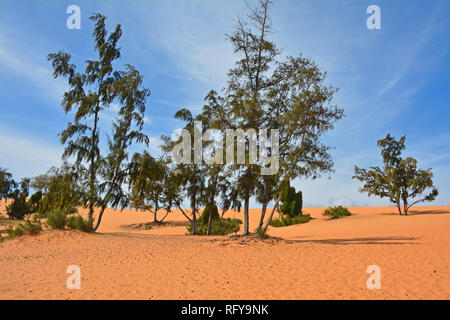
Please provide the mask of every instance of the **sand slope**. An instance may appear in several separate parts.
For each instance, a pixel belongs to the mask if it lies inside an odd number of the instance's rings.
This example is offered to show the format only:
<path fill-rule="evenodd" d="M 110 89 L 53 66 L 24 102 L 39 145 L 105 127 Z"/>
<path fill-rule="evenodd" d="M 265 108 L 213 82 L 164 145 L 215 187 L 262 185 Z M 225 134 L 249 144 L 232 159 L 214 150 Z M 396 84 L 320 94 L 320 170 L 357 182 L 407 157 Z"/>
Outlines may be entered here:
<path fill-rule="evenodd" d="M 450 299 L 450 207 L 419 207 L 414 209 L 410 217 L 397 216 L 394 208 L 349 208 L 356 215 L 340 220 L 330 220 L 321 216 L 322 208 L 304 209 L 316 219 L 307 224 L 278 229 L 270 228 L 270 234 L 286 240 L 261 242 L 250 240 L 185 236 L 184 217 L 176 212 L 169 216 L 170 226 L 145 230 L 136 228 L 136 224 L 146 223 L 152 220 L 152 215 L 130 211 L 107 210 L 99 234 L 91 235 L 74 232 L 46 232 L 36 237 L 25 237 L 0 244 L 0 299 L 231 299 Z M 77 264 L 81 269 L 82 289 L 70 291 L 66 287 L 66 267 Z M 378 265 L 381 269 L 381 290 L 368 290 L 366 269 L 370 265 Z M 251 210 L 251 231 L 256 227 L 259 217 L 259 210 Z M 226 215 L 242 218 L 241 213 L 231 212 Z"/>

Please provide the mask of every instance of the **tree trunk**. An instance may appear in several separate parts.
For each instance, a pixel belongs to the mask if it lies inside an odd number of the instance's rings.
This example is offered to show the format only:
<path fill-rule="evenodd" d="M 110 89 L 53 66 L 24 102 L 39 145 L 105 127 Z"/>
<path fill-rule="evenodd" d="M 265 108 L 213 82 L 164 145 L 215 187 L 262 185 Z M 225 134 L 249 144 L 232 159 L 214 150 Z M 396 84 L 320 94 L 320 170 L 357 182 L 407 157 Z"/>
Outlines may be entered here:
<path fill-rule="evenodd" d="M 397 208 L 398 210 L 400 215 L 402 215 L 401 207 L 399 203 L 397 204 Z"/>
<path fill-rule="evenodd" d="M 249 233 L 249 197 L 246 197 L 245 201 L 244 202 L 244 230 L 243 235 L 248 235 Z"/>
<path fill-rule="evenodd" d="M 93 228 L 93 232 L 96 232 L 98 229 L 100 225 L 104 212 L 106 208 L 104 205 L 103 207 L 102 207 L 97 220 L 95 227 Z"/>
<path fill-rule="evenodd" d="M 193 223 L 193 235 L 198 235 L 197 219 L 196 216 L 196 208 L 194 205 L 193 210 L 193 219 L 192 217 Z"/>
<path fill-rule="evenodd" d="M 208 226 L 207 231 L 207 235 L 210 236 L 211 234 L 212 217 L 213 215 L 213 205 L 210 205 L 209 212 Z"/>
<path fill-rule="evenodd" d="M 267 204 L 269 203 L 263 203 L 262 211 L 261 214 L 260 221 L 258 225 L 258 229 L 261 229 L 263 225 L 265 216 L 267 209 Z"/>
<path fill-rule="evenodd" d="M 283 194 L 283 192 L 280 192 L 280 194 L 269 217 L 268 222 L 267 220 L 265 227 L 264 225 L 263 231 L 266 232 L 276 210 L 278 206 L 280 201 Z"/>

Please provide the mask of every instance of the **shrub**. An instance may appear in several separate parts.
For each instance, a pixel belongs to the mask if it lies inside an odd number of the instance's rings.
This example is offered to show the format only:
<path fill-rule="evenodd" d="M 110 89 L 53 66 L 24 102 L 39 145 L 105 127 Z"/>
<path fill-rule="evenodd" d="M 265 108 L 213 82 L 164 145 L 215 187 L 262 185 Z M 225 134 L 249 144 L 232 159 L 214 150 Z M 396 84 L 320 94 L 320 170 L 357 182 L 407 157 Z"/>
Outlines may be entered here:
<path fill-rule="evenodd" d="M 293 217 L 287 216 L 282 216 L 281 219 L 275 219 L 270 222 L 271 226 L 276 228 L 285 227 L 293 225 L 308 223 L 311 219 L 311 218 L 309 214 L 305 215 L 301 215 Z"/>
<path fill-rule="evenodd" d="M 152 226 L 150 225 L 145 225 L 144 229 L 147 230 L 151 230 L 152 228 Z"/>
<path fill-rule="evenodd" d="M 286 216 L 295 217 L 301 215 L 302 215 L 302 211 L 303 201 L 302 193 L 300 190 L 298 193 L 294 187 L 290 187 L 288 188 L 287 188 L 282 197 L 282 202 L 280 206 L 280 212 L 284 214 Z"/>
<path fill-rule="evenodd" d="M 30 213 L 30 209 L 25 197 L 19 196 L 21 197 L 16 197 L 11 204 L 6 207 L 7 213 L 7 214 L 11 219 L 16 220 L 23 220 L 26 215 Z"/>
<path fill-rule="evenodd" d="M 351 216 L 351 212 L 346 208 L 342 206 L 337 206 L 339 207 L 331 207 L 327 209 L 323 212 L 323 216 L 327 216 L 332 218 L 333 219 L 339 219 L 347 216 Z"/>
<path fill-rule="evenodd" d="M 210 204 L 206 205 L 203 211 L 201 216 L 199 217 L 198 222 L 199 225 L 208 225 L 210 210 Z M 220 218 L 217 206 L 215 204 L 213 207 L 212 221 L 219 220 Z"/>
<path fill-rule="evenodd" d="M 70 229 L 75 230 L 79 230 L 83 232 L 92 232 L 93 230 L 93 221 L 90 217 L 86 219 L 79 215 L 75 215 L 77 216 L 73 216 L 67 217 L 66 222 L 66 226 Z"/>
<path fill-rule="evenodd" d="M 225 218 L 221 219 L 214 219 L 211 224 L 211 235 L 227 235 L 238 232 L 242 223 L 242 221 L 238 219 Z M 207 235 L 208 222 L 204 223 L 198 223 L 197 227 L 198 229 L 198 235 Z M 193 230 L 193 226 L 191 222 L 187 226 L 188 234 L 192 234 Z M 200 222 L 200 218 L 199 220 L 198 222 Z"/>
<path fill-rule="evenodd" d="M 7 235 L 8 233 L 8 238 L 13 239 L 27 234 L 30 235 L 35 235 L 39 234 L 42 230 L 42 228 L 41 223 L 37 220 L 33 221 L 27 221 L 18 225 L 15 228 L 12 224 L 6 229 Z"/>
<path fill-rule="evenodd" d="M 257 238 L 262 239 L 266 239 L 270 236 L 268 236 L 266 231 L 262 228 L 258 228 L 255 230 L 255 234 Z"/>
<path fill-rule="evenodd" d="M 56 209 L 52 210 L 46 214 L 47 225 L 51 227 L 53 229 L 64 230 L 66 223 L 66 219 L 67 213 L 65 210 L 59 209 Z"/>

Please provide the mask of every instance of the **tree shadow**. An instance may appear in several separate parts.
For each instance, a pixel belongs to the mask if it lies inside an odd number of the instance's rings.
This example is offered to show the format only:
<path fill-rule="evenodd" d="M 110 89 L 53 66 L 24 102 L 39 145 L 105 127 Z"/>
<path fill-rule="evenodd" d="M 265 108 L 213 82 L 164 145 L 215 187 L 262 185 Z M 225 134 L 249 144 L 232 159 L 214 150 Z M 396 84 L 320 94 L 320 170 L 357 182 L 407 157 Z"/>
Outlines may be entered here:
<path fill-rule="evenodd" d="M 415 241 L 420 238 L 414 237 L 371 237 L 369 238 L 361 238 L 339 239 L 334 239 L 312 240 L 289 240 L 296 243 L 314 243 L 336 245 L 356 245 L 360 244 L 365 245 L 395 245 L 414 244 L 418 244 L 413 242 L 406 242 L 409 241 Z"/>

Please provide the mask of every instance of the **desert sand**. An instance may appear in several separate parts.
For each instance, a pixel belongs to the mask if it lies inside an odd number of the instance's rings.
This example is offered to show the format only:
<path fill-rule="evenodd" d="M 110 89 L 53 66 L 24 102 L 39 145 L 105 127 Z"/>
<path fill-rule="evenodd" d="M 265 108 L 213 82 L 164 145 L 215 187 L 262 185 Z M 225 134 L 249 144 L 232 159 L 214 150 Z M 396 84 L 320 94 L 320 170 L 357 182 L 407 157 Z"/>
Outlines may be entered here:
<path fill-rule="evenodd" d="M 46 231 L 35 237 L 28 236 L 0 243 L 0 299 L 303 299 L 450 299 L 450 207 L 418 207 L 413 209 L 409 217 L 399 216 L 393 207 L 350 208 L 353 216 L 338 220 L 331 220 L 321 215 L 324 208 L 304 208 L 314 219 L 306 224 L 268 230 L 275 239 L 259 241 L 250 238 L 228 237 L 186 237 L 185 218 L 178 212 L 171 213 L 167 219 L 168 225 L 147 230 L 136 226 L 152 221 L 152 215 L 140 212 L 107 210 L 98 234 L 85 234 L 73 231 Z M 65 271 L 69 265 L 78 265 L 81 271 L 81 290 L 70 290 L 65 286 L 68 275 Z M 381 290 L 368 290 L 366 283 L 369 276 L 366 272 L 369 265 L 378 265 L 381 271 Z M 250 230 L 254 230 L 259 218 L 259 209 L 252 209 Z M 242 213 L 230 212 L 225 216 L 242 218 Z M 2 203 L 0 211 L 5 211 Z"/>

